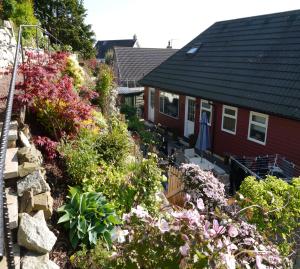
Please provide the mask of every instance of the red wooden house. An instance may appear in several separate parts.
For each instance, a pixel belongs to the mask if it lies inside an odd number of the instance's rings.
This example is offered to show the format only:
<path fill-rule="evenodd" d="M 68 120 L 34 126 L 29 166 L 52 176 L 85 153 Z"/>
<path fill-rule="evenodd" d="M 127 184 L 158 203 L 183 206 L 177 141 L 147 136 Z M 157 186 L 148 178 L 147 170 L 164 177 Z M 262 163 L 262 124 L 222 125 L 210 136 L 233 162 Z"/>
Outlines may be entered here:
<path fill-rule="evenodd" d="M 268 154 L 281 154 L 300 166 L 300 10 L 226 21 L 217 22 L 144 77 L 140 82 L 145 88 L 145 119 L 168 127 L 187 139 L 192 134 L 198 135 L 199 129 L 199 116 L 204 112 L 208 113 L 210 125 L 212 146 L 211 151 L 221 156 L 229 154 L 244 156 L 256 156 Z"/>

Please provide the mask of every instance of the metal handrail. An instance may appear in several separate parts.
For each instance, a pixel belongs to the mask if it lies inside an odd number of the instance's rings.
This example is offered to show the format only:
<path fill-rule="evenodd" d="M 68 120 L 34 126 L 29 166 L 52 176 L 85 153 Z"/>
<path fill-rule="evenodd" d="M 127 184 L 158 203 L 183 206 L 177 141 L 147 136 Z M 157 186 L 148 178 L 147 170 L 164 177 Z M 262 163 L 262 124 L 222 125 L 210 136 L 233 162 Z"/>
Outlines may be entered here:
<path fill-rule="evenodd" d="M 15 88 L 17 71 L 19 63 L 19 58 L 20 48 L 23 53 L 22 40 L 22 36 L 23 28 L 29 27 L 34 27 L 43 31 L 47 35 L 52 37 L 58 43 L 62 44 L 62 42 L 60 41 L 46 30 L 37 25 L 20 25 L 19 28 L 17 45 L 16 46 L 16 50 L 13 67 L 12 76 L 10 83 L 5 113 L 5 118 L 3 124 L 0 140 L 0 260 L 4 257 L 6 248 L 7 265 L 9 269 L 13 269 L 15 268 L 13 247 L 11 233 L 9 225 L 9 220 L 6 197 L 4 182 L 4 177 L 5 161 L 8 142 L 8 137 L 10 126 Z M 37 43 L 38 46 L 38 39 L 36 39 Z"/>

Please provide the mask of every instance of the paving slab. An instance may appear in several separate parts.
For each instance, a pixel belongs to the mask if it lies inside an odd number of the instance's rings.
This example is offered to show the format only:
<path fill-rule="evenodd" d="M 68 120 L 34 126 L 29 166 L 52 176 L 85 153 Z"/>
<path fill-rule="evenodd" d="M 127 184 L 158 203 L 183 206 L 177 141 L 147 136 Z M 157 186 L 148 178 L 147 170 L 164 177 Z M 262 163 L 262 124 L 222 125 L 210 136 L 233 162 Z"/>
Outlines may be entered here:
<path fill-rule="evenodd" d="M 18 158 L 17 156 L 18 148 L 10 148 L 8 149 L 7 149 L 5 162 L 4 179 L 9 179 L 16 178 L 19 176 L 18 171 Z"/>
<path fill-rule="evenodd" d="M 5 189 L 6 193 L 7 203 L 9 218 L 10 229 L 13 229 L 18 227 L 18 196 L 16 192 L 11 188 L 7 188 Z"/>

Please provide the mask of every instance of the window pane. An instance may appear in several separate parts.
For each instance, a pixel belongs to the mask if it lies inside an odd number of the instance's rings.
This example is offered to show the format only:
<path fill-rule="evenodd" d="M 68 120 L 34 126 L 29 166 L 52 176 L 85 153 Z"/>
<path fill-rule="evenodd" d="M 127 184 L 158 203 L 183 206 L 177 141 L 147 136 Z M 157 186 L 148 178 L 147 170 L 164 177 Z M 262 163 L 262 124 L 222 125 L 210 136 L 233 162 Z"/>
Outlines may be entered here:
<path fill-rule="evenodd" d="M 167 92 L 161 92 L 160 95 L 160 111 L 163 113 L 173 117 L 178 117 L 179 107 L 179 96 L 175 94 L 165 93 Z"/>
<path fill-rule="evenodd" d="M 264 124 L 266 123 L 266 118 L 262 116 L 256 115 L 252 115 L 252 121 L 253 121 Z"/>
<path fill-rule="evenodd" d="M 250 127 L 250 137 L 253 139 L 263 142 L 265 142 L 265 138 L 266 128 L 264 127 L 258 126 L 254 124 L 251 124 Z"/>
<path fill-rule="evenodd" d="M 234 116 L 236 115 L 236 111 L 232 109 L 228 108 L 225 108 L 224 110 L 225 114 L 231 115 Z"/>
<path fill-rule="evenodd" d="M 194 123 L 195 117 L 195 101 L 190 99 L 188 101 L 188 119 L 189 121 L 193 121 Z"/>
<path fill-rule="evenodd" d="M 208 109 L 209 111 L 211 109 L 211 105 L 207 102 L 205 102 L 201 101 L 201 107 L 204 108 Z"/>
<path fill-rule="evenodd" d="M 235 126 L 236 120 L 232 118 L 227 118 L 229 117 L 224 116 L 223 121 L 223 129 L 233 132 L 235 132 Z"/>
<path fill-rule="evenodd" d="M 160 112 L 164 112 L 163 107 L 164 107 L 163 102 L 164 104 L 164 97 L 160 96 Z"/>

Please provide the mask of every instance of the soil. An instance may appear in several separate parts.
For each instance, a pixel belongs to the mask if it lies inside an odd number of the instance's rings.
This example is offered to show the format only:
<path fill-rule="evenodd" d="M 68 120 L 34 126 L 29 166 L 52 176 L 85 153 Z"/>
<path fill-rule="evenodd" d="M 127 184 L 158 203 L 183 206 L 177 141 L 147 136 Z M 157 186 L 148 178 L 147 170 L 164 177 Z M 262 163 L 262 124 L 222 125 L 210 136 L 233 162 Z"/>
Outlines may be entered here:
<path fill-rule="evenodd" d="M 49 227 L 53 233 L 57 236 L 57 240 L 55 245 L 50 253 L 50 259 L 58 265 L 63 269 L 73 268 L 70 261 L 69 257 L 74 253 L 70 248 L 71 245 L 68 239 L 68 234 L 61 225 L 56 225 L 59 218 L 57 211 L 57 209 L 65 203 L 69 181 L 68 177 L 64 171 L 65 171 L 62 163 L 56 160 L 50 163 L 46 163 L 44 167 L 45 167 L 46 171 L 47 181 L 50 186 L 51 190 L 51 194 L 54 200 L 53 209 L 53 214 L 49 223 Z"/>

